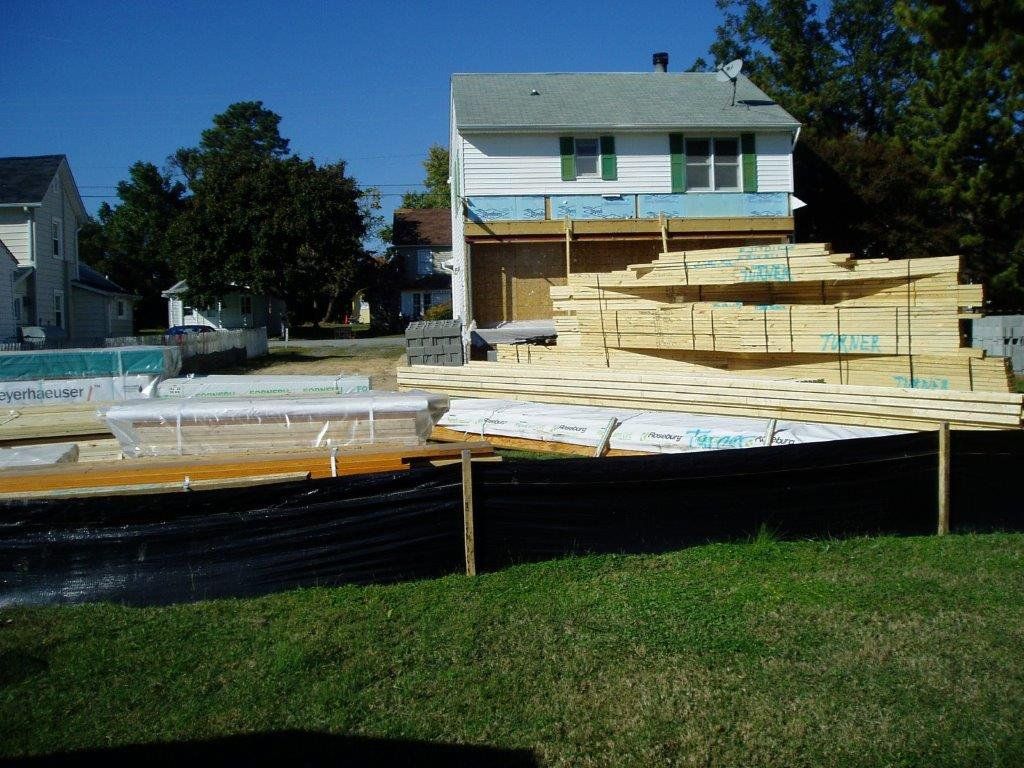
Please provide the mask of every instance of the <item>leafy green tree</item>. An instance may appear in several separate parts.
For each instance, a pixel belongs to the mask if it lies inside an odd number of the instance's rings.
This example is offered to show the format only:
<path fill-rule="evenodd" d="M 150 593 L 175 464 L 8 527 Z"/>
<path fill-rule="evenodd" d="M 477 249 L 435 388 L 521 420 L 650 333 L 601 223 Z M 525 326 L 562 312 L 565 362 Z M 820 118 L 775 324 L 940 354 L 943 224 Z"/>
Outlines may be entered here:
<path fill-rule="evenodd" d="M 915 41 L 915 82 L 910 91 L 910 104 L 901 132 L 923 162 L 933 168 L 938 182 L 926 190 L 935 207 L 957 225 L 959 248 L 967 255 L 973 276 L 987 281 L 991 304 L 1005 308 L 1024 308 L 1024 125 L 1024 4 L 1017 0 L 961 0 L 937 3 L 931 0 L 901 0 L 896 13 Z"/>
<path fill-rule="evenodd" d="M 419 209 L 448 208 L 451 204 L 451 191 L 449 181 L 450 176 L 449 161 L 449 150 L 435 143 L 429 147 L 426 159 L 422 163 L 426 173 L 424 182 L 425 192 L 408 192 L 403 195 L 401 207 Z"/>
<path fill-rule="evenodd" d="M 117 192 L 120 201 L 115 208 L 103 202 L 98 213 L 98 221 L 92 221 L 83 228 L 79 242 L 83 261 L 126 289 L 142 297 L 134 313 L 139 327 L 161 327 L 166 321 L 166 305 L 160 294 L 175 282 L 167 241 L 167 232 L 184 209 L 185 187 L 162 173 L 152 163 L 136 162 L 129 170 L 129 179 L 118 183 Z"/>
<path fill-rule="evenodd" d="M 222 294 L 243 289 L 257 294 L 280 295 L 288 301 L 291 322 L 324 321 L 351 289 L 360 264 L 366 258 L 361 241 L 367 233 L 368 211 L 357 183 L 346 175 L 344 162 L 321 166 L 288 153 L 288 141 L 279 135 L 280 118 L 257 101 L 232 105 L 214 120 L 214 126 L 203 132 L 198 146 L 179 150 L 172 159 L 193 192 L 184 211 L 169 232 L 178 272 L 188 282 L 192 301 L 207 304 Z"/>

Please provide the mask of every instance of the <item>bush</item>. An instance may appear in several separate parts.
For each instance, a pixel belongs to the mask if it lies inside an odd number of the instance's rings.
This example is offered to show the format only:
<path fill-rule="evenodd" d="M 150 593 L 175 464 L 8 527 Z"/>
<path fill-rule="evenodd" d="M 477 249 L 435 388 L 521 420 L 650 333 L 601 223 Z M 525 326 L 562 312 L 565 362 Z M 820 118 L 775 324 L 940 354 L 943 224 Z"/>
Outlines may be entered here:
<path fill-rule="evenodd" d="M 452 304 L 449 302 L 440 304 L 429 307 L 423 312 L 422 319 L 428 321 L 452 319 Z"/>

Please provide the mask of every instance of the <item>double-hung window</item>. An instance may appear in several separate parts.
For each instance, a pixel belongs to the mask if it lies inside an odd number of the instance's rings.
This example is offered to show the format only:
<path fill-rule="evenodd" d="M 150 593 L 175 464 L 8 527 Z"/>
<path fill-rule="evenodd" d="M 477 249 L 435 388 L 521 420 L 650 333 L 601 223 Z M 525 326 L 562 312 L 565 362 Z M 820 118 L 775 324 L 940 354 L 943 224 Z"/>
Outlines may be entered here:
<path fill-rule="evenodd" d="M 65 296 L 63 290 L 54 290 L 53 295 L 53 303 L 54 325 L 60 328 L 65 328 L 65 306 L 64 302 Z"/>
<path fill-rule="evenodd" d="M 59 259 L 63 257 L 63 223 L 61 219 L 53 218 L 51 226 L 52 252 L 52 256 Z"/>
<path fill-rule="evenodd" d="M 734 137 L 725 138 L 686 138 L 686 191 L 741 191 L 739 139 Z"/>
<path fill-rule="evenodd" d="M 577 177 L 598 177 L 600 150 L 598 138 L 575 138 L 575 147 L 576 173 Z"/>

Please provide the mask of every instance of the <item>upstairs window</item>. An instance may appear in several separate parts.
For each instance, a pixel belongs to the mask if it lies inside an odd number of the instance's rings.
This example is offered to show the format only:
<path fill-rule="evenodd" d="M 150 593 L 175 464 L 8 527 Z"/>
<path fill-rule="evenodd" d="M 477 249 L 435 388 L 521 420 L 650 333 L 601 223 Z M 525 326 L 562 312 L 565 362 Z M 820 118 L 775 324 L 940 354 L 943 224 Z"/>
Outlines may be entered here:
<path fill-rule="evenodd" d="M 741 191 L 739 139 L 734 137 L 722 138 L 688 138 L 685 143 L 686 171 L 686 191 Z"/>
<path fill-rule="evenodd" d="M 599 142 L 597 138 L 575 138 L 576 177 L 596 177 L 598 174 L 598 163 L 600 154 L 599 149 Z"/>
<path fill-rule="evenodd" d="M 417 265 L 416 273 L 419 275 L 430 275 L 434 270 L 433 253 L 431 249 L 425 248 L 421 248 L 416 251 Z"/>
<path fill-rule="evenodd" d="M 59 259 L 63 257 L 63 222 L 55 217 L 52 221 L 51 233 L 52 231 L 52 256 Z"/>

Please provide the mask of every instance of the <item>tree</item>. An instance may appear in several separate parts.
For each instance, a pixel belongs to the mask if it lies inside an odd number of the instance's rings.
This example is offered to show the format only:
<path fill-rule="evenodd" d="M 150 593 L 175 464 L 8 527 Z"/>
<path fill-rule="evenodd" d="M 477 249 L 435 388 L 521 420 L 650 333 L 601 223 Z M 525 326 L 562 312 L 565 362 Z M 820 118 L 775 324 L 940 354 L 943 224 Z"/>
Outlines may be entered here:
<path fill-rule="evenodd" d="M 424 184 L 425 192 L 408 192 L 403 195 L 401 207 L 418 209 L 447 208 L 451 206 L 451 190 L 449 182 L 450 175 L 449 160 L 449 150 L 435 143 L 429 147 L 426 159 L 422 163 L 426 173 Z"/>
<path fill-rule="evenodd" d="M 367 209 L 361 205 L 363 194 L 354 180 L 346 176 L 344 162 L 321 166 L 288 153 L 288 141 L 279 135 L 280 118 L 257 102 L 236 103 L 214 118 L 214 126 L 203 132 L 198 147 L 179 149 L 172 158 L 192 191 L 185 212 L 176 220 L 169 234 L 179 275 L 188 282 L 191 301 L 206 304 L 225 293 L 241 290 L 286 298 L 292 322 L 327 320 L 335 304 L 347 294 L 365 254 L 361 242 L 367 231 Z"/>
<path fill-rule="evenodd" d="M 916 80 L 910 91 L 910 106 L 901 132 L 923 162 L 934 168 L 938 182 L 926 190 L 935 207 L 958 226 L 960 249 L 967 255 L 972 273 L 989 284 L 989 301 L 1002 308 L 1024 308 L 1024 156 L 1024 5 L 1018 0 L 962 0 L 947 3 L 928 0 L 902 0 L 897 15 L 914 38 Z"/>
<path fill-rule="evenodd" d="M 120 203 L 114 208 L 103 202 L 98 213 L 98 221 L 92 221 L 85 226 L 79 240 L 83 260 L 118 284 L 141 297 L 135 316 L 137 324 L 142 327 L 162 326 L 166 320 L 166 306 L 160 294 L 175 282 L 166 233 L 184 209 L 184 186 L 162 173 L 151 163 L 137 162 L 129 170 L 129 179 L 118 183 L 117 192 Z"/>

